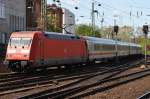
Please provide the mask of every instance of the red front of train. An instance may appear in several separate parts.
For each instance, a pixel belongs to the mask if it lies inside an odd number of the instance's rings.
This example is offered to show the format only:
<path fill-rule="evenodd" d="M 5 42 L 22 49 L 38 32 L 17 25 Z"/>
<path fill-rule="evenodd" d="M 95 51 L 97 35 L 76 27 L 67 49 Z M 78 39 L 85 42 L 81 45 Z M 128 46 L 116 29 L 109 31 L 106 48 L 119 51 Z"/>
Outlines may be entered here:
<path fill-rule="evenodd" d="M 87 61 L 87 56 L 88 56 L 86 47 L 86 43 L 84 39 L 71 35 L 65 35 L 53 33 L 49 33 L 37 31 L 33 31 L 31 32 L 15 32 L 11 34 L 11 35 L 7 49 L 6 57 L 5 62 L 8 66 L 10 68 L 14 71 L 22 71 L 27 70 L 33 68 L 44 68 L 55 65 L 63 65 L 74 64 L 83 63 Z"/>

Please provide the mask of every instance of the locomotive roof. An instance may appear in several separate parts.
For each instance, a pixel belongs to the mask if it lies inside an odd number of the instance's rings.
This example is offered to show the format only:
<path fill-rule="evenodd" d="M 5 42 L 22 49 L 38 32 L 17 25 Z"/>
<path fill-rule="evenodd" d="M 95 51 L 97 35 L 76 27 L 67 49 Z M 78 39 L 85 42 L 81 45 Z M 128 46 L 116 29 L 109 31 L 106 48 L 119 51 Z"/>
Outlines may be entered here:
<path fill-rule="evenodd" d="M 65 34 L 54 32 L 44 32 L 44 35 L 48 37 L 48 38 L 59 39 L 69 39 L 67 40 L 72 39 L 79 39 L 81 38 L 75 35 L 69 34 Z"/>
<path fill-rule="evenodd" d="M 11 35 L 11 37 L 33 37 L 35 35 L 33 34 L 40 33 L 39 31 L 20 31 L 18 32 L 13 32 Z"/>
<path fill-rule="evenodd" d="M 67 40 L 79 39 L 81 38 L 75 35 L 69 34 L 64 34 L 56 32 L 48 32 L 44 31 L 46 32 L 36 31 L 21 31 L 19 32 L 13 32 L 11 36 L 15 36 L 13 37 L 18 36 L 32 36 L 37 33 L 39 33 L 43 34 L 47 37 L 52 39 L 56 39 Z"/>

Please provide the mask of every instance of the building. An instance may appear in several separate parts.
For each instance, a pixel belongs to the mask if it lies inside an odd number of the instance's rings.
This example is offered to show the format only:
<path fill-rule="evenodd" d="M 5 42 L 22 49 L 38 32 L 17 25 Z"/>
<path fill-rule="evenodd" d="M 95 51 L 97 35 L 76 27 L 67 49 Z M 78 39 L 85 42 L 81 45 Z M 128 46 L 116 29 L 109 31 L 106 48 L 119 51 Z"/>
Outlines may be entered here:
<path fill-rule="evenodd" d="M 65 34 L 69 34 L 74 33 L 75 17 L 75 15 L 70 11 L 68 9 L 59 7 L 54 4 L 50 5 L 47 6 L 47 10 L 48 14 L 47 12 L 48 20 L 48 30 L 51 31 L 60 32 Z"/>
<path fill-rule="evenodd" d="M 26 21 L 27 25 L 26 23 L 27 30 L 37 30 L 39 28 L 42 30 L 46 30 L 46 7 L 47 3 L 46 0 L 26 0 Z"/>
<path fill-rule="evenodd" d="M 48 26 L 48 31 L 58 32 L 62 32 L 62 19 L 63 15 L 62 8 L 58 7 L 54 4 L 50 5 L 47 6 L 47 10 L 48 24 L 47 22 Z"/>
<path fill-rule="evenodd" d="M 63 34 L 71 34 L 75 33 L 75 15 L 69 10 L 65 8 L 63 8 L 63 19 L 61 20 L 63 20 L 62 24 L 65 29 L 63 29 Z"/>
<path fill-rule="evenodd" d="M 6 38 L 9 37 L 10 33 L 14 31 L 21 30 L 25 30 L 26 28 L 26 0 L 0 0 L 0 43 L 4 43 L 6 42 Z"/>
<path fill-rule="evenodd" d="M 40 16 L 41 5 L 39 4 L 41 4 L 41 0 L 26 0 L 26 24 L 27 30 L 29 30 L 33 28 L 37 27 L 37 21 Z"/>

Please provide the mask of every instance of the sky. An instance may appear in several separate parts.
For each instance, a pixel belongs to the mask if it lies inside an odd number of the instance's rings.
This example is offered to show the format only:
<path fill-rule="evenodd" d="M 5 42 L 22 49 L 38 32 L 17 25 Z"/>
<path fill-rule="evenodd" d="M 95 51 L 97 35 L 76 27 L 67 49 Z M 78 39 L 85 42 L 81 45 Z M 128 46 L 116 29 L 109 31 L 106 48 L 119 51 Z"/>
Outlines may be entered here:
<path fill-rule="evenodd" d="M 150 5 L 150 0 L 60 0 L 61 4 L 61 7 L 64 7 L 68 9 L 74 13 L 76 17 L 76 24 L 91 24 L 91 16 L 92 2 L 94 2 L 95 6 L 95 10 L 98 10 L 98 14 L 95 13 L 95 22 L 97 26 L 101 27 L 101 21 L 103 17 L 104 19 L 103 27 L 104 26 L 113 26 L 114 24 L 114 20 L 116 20 L 116 24 L 120 26 L 122 26 L 126 25 L 131 26 L 135 28 L 136 28 L 145 24 L 150 24 L 150 8 L 149 3 Z M 47 0 L 48 4 L 52 4 L 53 2 L 53 0 Z M 78 7 L 78 10 L 75 9 L 75 7 Z M 101 6 L 97 6 L 100 4 L 101 4 Z M 83 16 L 85 17 L 80 17 Z"/>

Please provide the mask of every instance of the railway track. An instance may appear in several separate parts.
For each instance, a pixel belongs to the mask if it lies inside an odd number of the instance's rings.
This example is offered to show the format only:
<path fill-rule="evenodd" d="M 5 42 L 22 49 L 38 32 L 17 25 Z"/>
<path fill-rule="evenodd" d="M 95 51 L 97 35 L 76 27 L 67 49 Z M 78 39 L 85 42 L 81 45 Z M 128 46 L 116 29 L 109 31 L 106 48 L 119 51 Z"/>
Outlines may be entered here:
<path fill-rule="evenodd" d="M 75 76 L 67 77 L 68 76 L 64 77 L 60 78 L 60 77 L 53 78 L 49 77 L 51 78 L 47 77 L 42 79 L 40 78 L 30 80 L 32 79 L 28 79 L 29 81 L 33 81 L 31 82 L 25 83 L 21 83 L 25 81 L 16 82 L 12 83 L 13 82 L 9 83 L 4 83 L 0 85 L 0 93 L 1 91 L 0 95 L 8 94 L 10 93 L 14 93 L 19 91 L 23 91 L 31 89 L 42 86 L 49 85 L 57 84 L 58 83 L 69 80 L 73 80 L 83 78 L 93 74 L 94 73 L 89 73 L 91 74 L 84 74 L 79 76 Z M 38 85 L 38 87 L 36 86 Z M 40 80 L 42 81 L 39 81 Z M 34 86 L 36 87 L 33 87 Z M 8 91 L 9 90 L 11 91 Z"/>
<path fill-rule="evenodd" d="M 115 78 L 103 80 L 101 80 L 95 83 L 82 86 L 78 86 L 73 88 L 71 88 L 64 90 L 54 92 L 45 94 L 46 95 L 41 95 L 37 97 L 32 98 L 34 97 L 31 98 L 33 99 L 39 99 L 44 98 L 44 99 L 48 98 L 55 99 L 65 98 L 76 99 L 87 96 L 94 94 L 98 93 L 96 92 L 101 92 L 112 88 L 128 82 L 144 77 L 148 75 L 150 75 L 150 70 L 145 71 L 141 72 L 140 72 L 127 75 L 122 76 Z M 21 99 L 25 99 L 26 97 L 24 98 L 19 98 Z"/>
<path fill-rule="evenodd" d="M 26 76 L 21 74 L 21 78 L 20 75 L 18 75 L 19 77 L 16 76 L 12 78 L 0 79 L 0 95 L 11 94 L 9 93 L 19 92 L 35 88 L 37 88 L 36 84 L 37 85 L 39 86 L 37 87 L 48 85 L 48 86 L 53 84 L 57 82 L 62 82 L 67 80 L 71 80 L 74 79 L 72 80 L 83 78 L 85 77 L 93 74 L 93 72 L 96 72 L 106 70 L 106 68 L 95 68 L 92 70 L 90 69 L 85 72 L 86 71 L 82 72 L 75 73 L 69 74 L 64 74 L 63 72 L 63 75 L 48 75 L 46 72 L 46 75 L 35 76 L 31 76 L 27 75 Z"/>
<path fill-rule="evenodd" d="M 46 74 L 47 75 L 48 74 L 54 74 L 52 75 L 53 77 L 55 73 L 55 75 L 59 75 L 61 73 L 66 73 L 67 71 L 68 70 L 61 69 L 59 70 L 48 70 L 41 72 L 37 72 L 35 71 L 31 73 L 32 72 L 28 73 L 16 73 L 14 72 L 10 73 L 6 73 L 0 74 L 0 82 L 5 81 L 11 81 L 23 78 L 24 79 L 26 77 L 31 76 L 29 77 L 33 76 L 33 77 Z M 96 63 L 96 65 L 92 65 L 92 68 L 88 68 L 91 67 L 87 65 L 85 66 L 84 66 L 83 70 L 87 69 L 86 70 L 87 72 L 87 70 L 91 71 L 91 69 L 94 70 L 95 68 L 95 70 L 102 67 L 99 67 L 99 65 L 103 66 L 104 67 L 110 67 L 115 65 L 109 65 L 114 63 L 110 62 L 103 62 L 97 65 Z M 77 67 L 79 66 L 75 67 L 75 69 L 74 68 L 70 68 L 69 67 L 69 71 L 71 71 L 71 73 L 75 72 L 71 70 L 70 69 L 73 69 L 77 71 L 77 72 L 80 71 L 81 71 L 81 67 Z M 103 69 L 108 69 L 106 68 L 102 68 Z"/>
<path fill-rule="evenodd" d="M 84 92 L 80 93 L 78 93 L 70 97 L 72 99 L 79 97 L 83 97 L 95 94 L 99 92 L 103 92 L 104 91 L 118 86 L 122 84 L 129 83 L 127 82 L 133 81 L 139 79 L 143 77 L 149 76 L 150 74 L 150 70 L 145 70 L 145 71 L 133 73 L 131 74 L 125 75 L 118 77 L 114 77 L 116 78 L 109 79 L 102 81 L 100 81 L 96 83 L 91 85 L 83 86 L 83 88 L 82 92 L 84 90 Z M 85 88 L 86 88 L 85 91 L 84 88 Z M 80 90 L 79 88 L 78 92 Z"/>
<path fill-rule="evenodd" d="M 146 93 L 136 99 L 150 99 L 150 92 Z"/>
<path fill-rule="evenodd" d="M 14 77 L 18 76 L 19 73 L 12 72 L 10 73 L 4 73 L 0 74 L 0 79 L 2 79 Z M 20 74 L 23 75 L 25 74 Z"/>
<path fill-rule="evenodd" d="M 52 77 L 53 76 L 62 74 L 66 75 L 65 74 L 63 74 L 67 72 L 67 68 L 66 70 L 64 69 L 58 69 L 60 70 L 57 69 L 53 70 L 49 69 L 45 71 L 40 72 L 42 71 L 37 72 L 27 73 L 13 73 L 15 72 L 11 73 L 8 73 L 0 74 L 0 82 L 12 81 L 15 80 L 19 79 L 23 79 L 29 76 L 32 77 L 30 76 L 35 77 L 41 75 L 50 75 L 50 73 Z M 80 71 L 81 71 L 81 68 L 75 68 Z M 97 67 L 92 69 L 94 70 L 95 68 L 95 70 L 98 69 Z M 101 69 L 107 69 L 105 68 L 98 68 Z M 69 70 L 73 72 L 75 71 Z M 88 69 L 87 67 L 86 69 Z"/>
<path fill-rule="evenodd" d="M 77 81 L 61 86 L 54 88 L 44 91 L 34 94 L 18 98 L 21 99 L 26 99 L 30 98 L 35 99 L 52 98 L 66 98 L 64 97 L 72 95 L 72 93 L 77 93 L 88 87 L 92 87 L 91 85 L 95 86 L 93 85 L 97 84 L 94 82 L 98 82 L 91 79 L 95 78 L 99 78 L 99 82 L 98 80 L 99 84 L 100 82 L 104 82 L 105 80 L 105 82 L 109 79 L 115 76 L 116 75 L 120 74 L 120 73 L 125 71 L 129 69 L 130 68 L 134 68 L 131 66 L 127 66 L 130 64 L 126 64 L 119 66 L 115 68 L 108 70 L 105 71 L 100 73 L 96 73 L 93 75 L 88 76 Z M 140 63 L 141 62 L 136 63 L 138 62 L 134 63 L 134 65 L 136 65 Z M 88 82 L 89 81 L 93 81 L 90 84 Z M 84 85 L 87 84 L 88 84 L 90 85 Z"/>
<path fill-rule="evenodd" d="M 23 73 L 19 74 L 21 73 L 16 73 L 2 74 L 0 76 L 0 83 L 3 83 L 12 81 L 19 80 L 19 79 L 22 80 L 27 78 L 27 79 L 32 77 L 36 77 L 49 76 L 51 75 L 52 77 L 56 76 L 60 75 L 58 76 L 65 75 L 69 75 L 67 74 L 68 72 L 67 68 L 66 70 L 64 69 L 60 69 L 62 70 L 55 69 L 57 70 L 48 70 L 45 72 L 46 71 L 42 72 L 38 72 L 28 73 Z M 91 73 L 91 69 L 88 70 L 88 68 L 83 68 L 87 70 L 85 72 L 82 70 L 80 69 L 82 68 L 76 68 L 77 70 L 75 71 L 82 71 L 85 73 L 88 72 L 86 73 Z M 108 69 L 106 68 L 100 67 L 96 68 L 98 67 L 92 69 L 93 71 Z M 72 70 L 68 70 L 72 73 L 71 75 L 69 74 L 70 77 L 72 74 L 75 75 L 79 74 L 81 72 L 75 73 L 76 72 Z"/>

